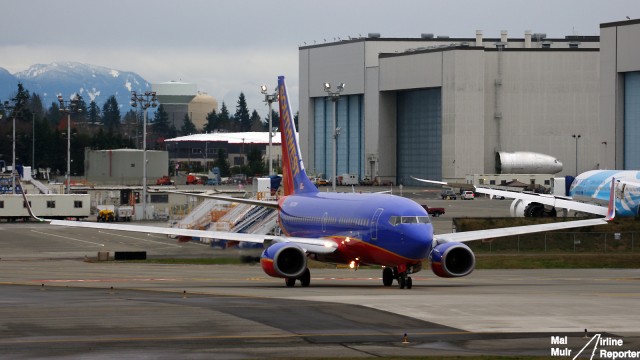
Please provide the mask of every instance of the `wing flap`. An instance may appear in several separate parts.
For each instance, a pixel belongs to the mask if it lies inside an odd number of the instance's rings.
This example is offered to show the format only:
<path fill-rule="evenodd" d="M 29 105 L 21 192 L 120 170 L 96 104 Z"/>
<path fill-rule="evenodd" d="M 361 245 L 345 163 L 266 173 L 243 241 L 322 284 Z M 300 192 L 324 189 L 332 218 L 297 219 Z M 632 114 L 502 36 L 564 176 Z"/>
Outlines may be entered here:
<path fill-rule="evenodd" d="M 476 192 L 493 196 L 502 196 L 506 198 L 520 199 L 521 200 L 540 203 L 549 206 L 594 214 L 596 215 L 607 216 L 607 207 L 598 205 L 580 202 L 562 197 L 557 197 L 552 195 L 540 194 L 525 193 L 502 190 L 480 187 L 475 188 Z"/>
<path fill-rule="evenodd" d="M 289 242 L 299 244 L 306 252 L 321 254 L 326 254 L 334 252 L 337 248 L 337 244 L 328 240 L 309 238 L 265 235 L 215 231 L 173 228 L 154 226 L 131 225 L 112 223 L 98 223 L 77 221 L 55 220 L 49 221 L 53 225 L 82 228 L 86 228 L 147 233 L 181 236 L 209 238 L 215 239 L 255 243 L 276 242 Z"/>

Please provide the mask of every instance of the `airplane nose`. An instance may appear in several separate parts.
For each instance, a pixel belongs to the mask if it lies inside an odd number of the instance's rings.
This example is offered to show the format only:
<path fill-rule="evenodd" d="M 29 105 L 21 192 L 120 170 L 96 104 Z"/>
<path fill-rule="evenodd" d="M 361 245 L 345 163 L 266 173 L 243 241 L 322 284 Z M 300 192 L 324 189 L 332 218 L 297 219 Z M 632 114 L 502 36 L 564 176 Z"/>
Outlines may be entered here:
<path fill-rule="evenodd" d="M 433 238 L 433 224 L 423 224 L 425 225 L 415 227 L 406 233 L 410 238 L 411 240 L 406 243 L 410 246 L 411 257 L 416 258 L 420 258 L 422 259 L 427 257 L 431 247 Z"/>

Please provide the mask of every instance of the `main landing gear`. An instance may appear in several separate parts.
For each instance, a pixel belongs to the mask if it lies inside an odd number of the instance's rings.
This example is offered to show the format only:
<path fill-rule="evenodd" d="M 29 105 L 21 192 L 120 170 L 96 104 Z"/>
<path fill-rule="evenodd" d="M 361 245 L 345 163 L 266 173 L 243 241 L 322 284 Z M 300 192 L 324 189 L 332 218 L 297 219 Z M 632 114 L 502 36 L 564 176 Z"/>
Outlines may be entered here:
<path fill-rule="evenodd" d="M 382 279 L 383 277 L 383 286 L 391 286 L 395 278 L 398 282 L 399 288 L 402 289 L 406 288 L 411 290 L 412 286 L 412 277 L 408 276 L 407 271 L 399 272 L 397 268 L 393 268 L 385 267 L 383 270 Z"/>
<path fill-rule="evenodd" d="M 308 268 L 307 267 L 300 277 L 296 278 L 285 278 L 285 283 L 287 287 L 293 287 L 295 284 L 296 280 L 300 281 L 302 287 L 308 287 L 310 284 L 310 272 Z"/>

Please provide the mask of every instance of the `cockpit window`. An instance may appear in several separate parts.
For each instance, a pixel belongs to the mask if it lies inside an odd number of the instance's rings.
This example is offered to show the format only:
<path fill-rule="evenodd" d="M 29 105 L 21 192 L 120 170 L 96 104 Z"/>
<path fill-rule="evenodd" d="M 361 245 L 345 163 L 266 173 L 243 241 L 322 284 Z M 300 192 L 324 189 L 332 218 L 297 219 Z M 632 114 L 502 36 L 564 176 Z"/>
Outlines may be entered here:
<path fill-rule="evenodd" d="M 394 226 L 396 226 L 400 224 L 426 224 L 430 223 L 430 220 L 428 216 L 391 216 L 389 219 L 390 224 Z"/>

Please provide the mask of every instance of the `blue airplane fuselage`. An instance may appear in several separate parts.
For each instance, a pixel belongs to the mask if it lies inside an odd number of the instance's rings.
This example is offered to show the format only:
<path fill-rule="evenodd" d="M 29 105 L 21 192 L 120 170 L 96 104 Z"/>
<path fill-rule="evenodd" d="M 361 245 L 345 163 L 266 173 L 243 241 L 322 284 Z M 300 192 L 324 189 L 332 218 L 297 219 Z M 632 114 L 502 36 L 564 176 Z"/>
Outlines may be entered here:
<path fill-rule="evenodd" d="M 339 250 L 331 257 L 323 259 L 340 263 L 355 261 L 361 264 L 396 266 L 403 264 L 418 264 L 428 257 L 433 243 L 433 228 L 426 210 L 412 200 L 392 195 L 383 194 L 331 193 L 316 192 L 316 193 L 289 195 L 280 200 L 279 222 L 282 229 L 286 235 L 291 236 L 329 239 L 339 244 Z"/>

